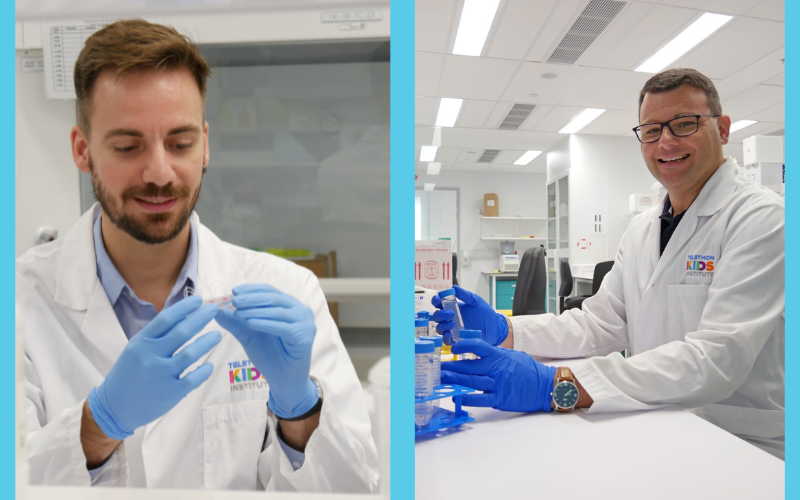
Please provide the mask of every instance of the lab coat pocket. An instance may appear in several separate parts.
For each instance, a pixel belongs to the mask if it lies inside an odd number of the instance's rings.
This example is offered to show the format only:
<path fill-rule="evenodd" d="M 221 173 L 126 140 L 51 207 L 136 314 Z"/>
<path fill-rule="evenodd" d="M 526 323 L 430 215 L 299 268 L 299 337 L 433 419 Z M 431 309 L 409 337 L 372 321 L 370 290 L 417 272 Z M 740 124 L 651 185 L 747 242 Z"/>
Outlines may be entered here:
<path fill-rule="evenodd" d="M 708 292 L 710 285 L 696 285 L 674 284 L 668 286 L 668 335 L 667 342 L 678 341 L 684 341 L 686 334 L 697 330 L 708 298 Z"/>
<path fill-rule="evenodd" d="M 254 490 L 257 486 L 257 463 L 262 447 L 267 427 L 267 400 L 251 400 L 232 404 L 202 407 L 204 478 L 204 488 L 214 490 L 226 489 L 243 490 Z"/>

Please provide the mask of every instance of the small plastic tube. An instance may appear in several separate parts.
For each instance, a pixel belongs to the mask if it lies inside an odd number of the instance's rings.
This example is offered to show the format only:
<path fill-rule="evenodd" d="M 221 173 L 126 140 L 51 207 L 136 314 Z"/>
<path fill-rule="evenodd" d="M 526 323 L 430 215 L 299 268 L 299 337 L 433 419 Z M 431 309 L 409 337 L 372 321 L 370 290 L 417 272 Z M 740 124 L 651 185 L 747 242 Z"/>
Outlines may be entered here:
<path fill-rule="evenodd" d="M 433 379 L 432 375 L 433 356 L 435 349 L 433 342 L 425 340 L 415 339 L 415 398 L 424 398 L 432 395 L 433 389 Z M 433 409 L 432 401 L 415 402 L 415 425 L 420 428 L 428 424 L 431 418 Z"/>
<path fill-rule="evenodd" d="M 452 343 L 456 343 L 460 338 L 460 332 L 464 326 L 455 294 L 455 290 L 453 288 L 441 291 L 438 294 L 441 300 L 443 309 L 453 311 L 454 315 L 453 322 L 454 320 L 455 326 L 451 329 L 452 339 Z"/>
<path fill-rule="evenodd" d="M 482 333 L 478 330 L 469 330 L 465 329 L 460 331 L 460 340 L 469 339 L 469 338 L 480 339 L 482 338 Z M 457 356 L 457 360 L 474 360 L 479 359 L 478 356 L 473 353 L 465 353 Z"/>
<path fill-rule="evenodd" d="M 435 388 L 441 385 L 441 354 L 443 342 L 441 336 L 437 335 L 422 336 L 419 339 L 434 342 L 433 369 L 432 375 L 433 383 L 433 387 Z"/>
<path fill-rule="evenodd" d="M 420 319 L 426 319 L 428 322 L 428 329 L 429 335 L 436 335 L 436 323 L 431 319 L 431 315 L 429 311 L 417 311 L 416 317 Z"/>
<path fill-rule="evenodd" d="M 428 335 L 428 323 L 427 319 L 423 319 L 417 318 L 415 321 L 415 338 L 419 338 Z"/>
<path fill-rule="evenodd" d="M 203 301 L 203 306 L 210 303 L 217 305 L 219 309 L 227 308 L 231 310 L 237 309 L 232 305 L 232 301 L 234 298 L 234 294 L 227 294 L 227 295 L 211 298 Z"/>

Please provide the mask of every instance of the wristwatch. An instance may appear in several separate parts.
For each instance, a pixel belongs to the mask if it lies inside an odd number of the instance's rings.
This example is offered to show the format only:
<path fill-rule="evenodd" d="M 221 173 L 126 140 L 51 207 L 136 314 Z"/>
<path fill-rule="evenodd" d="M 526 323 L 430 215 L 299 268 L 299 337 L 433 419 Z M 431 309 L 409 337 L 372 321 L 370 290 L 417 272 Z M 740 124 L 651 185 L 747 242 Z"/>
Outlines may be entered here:
<path fill-rule="evenodd" d="M 579 391 L 573 375 L 569 367 L 558 367 L 556 373 L 556 379 L 552 395 L 553 404 L 555 409 L 559 412 L 571 412 L 575 407 L 579 398 Z"/>

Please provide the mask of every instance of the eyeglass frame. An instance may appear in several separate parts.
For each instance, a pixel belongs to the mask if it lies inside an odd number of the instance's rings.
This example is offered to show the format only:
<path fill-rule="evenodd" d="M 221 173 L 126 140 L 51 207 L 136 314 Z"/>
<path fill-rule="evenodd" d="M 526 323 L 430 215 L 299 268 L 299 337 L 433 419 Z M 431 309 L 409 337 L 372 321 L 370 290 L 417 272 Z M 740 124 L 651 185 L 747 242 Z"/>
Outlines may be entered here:
<path fill-rule="evenodd" d="M 673 118 L 665 122 L 658 122 L 641 124 L 636 127 L 632 128 L 639 142 L 643 144 L 651 144 L 659 141 L 663 133 L 664 126 L 666 126 L 674 137 L 687 137 L 693 135 L 699 131 L 699 119 L 703 117 L 710 117 L 719 118 L 721 114 L 692 114 L 688 115 L 684 115 Z M 690 117 L 694 117 L 697 121 L 697 127 L 695 131 L 691 133 L 683 135 L 679 135 L 675 133 L 670 124 L 673 121 Z M 644 126 L 650 126 L 653 125 L 660 125 L 660 132 L 659 137 L 652 141 L 644 142 L 639 136 L 639 129 Z"/>

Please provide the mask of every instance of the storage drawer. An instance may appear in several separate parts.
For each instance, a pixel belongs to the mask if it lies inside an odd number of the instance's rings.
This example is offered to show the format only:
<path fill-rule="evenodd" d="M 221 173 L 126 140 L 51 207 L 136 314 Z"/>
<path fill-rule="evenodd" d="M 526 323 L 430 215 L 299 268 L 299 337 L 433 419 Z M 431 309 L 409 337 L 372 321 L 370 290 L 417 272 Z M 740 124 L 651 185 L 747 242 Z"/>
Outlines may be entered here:
<path fill-rule="evenodd" d="M 513 295 L 498 295 L 496 303 L 496 309 L 506 309 L 510 310 L 513 309 Z"/>
<path fill-rule="evenodd" d="M 496 283 L 496 289 L 498 297 L 505 295 L 509 295 L 513 296 L 516 288 L 516 280 L 506 280 L 500 281 L 499 279 Z"/>

